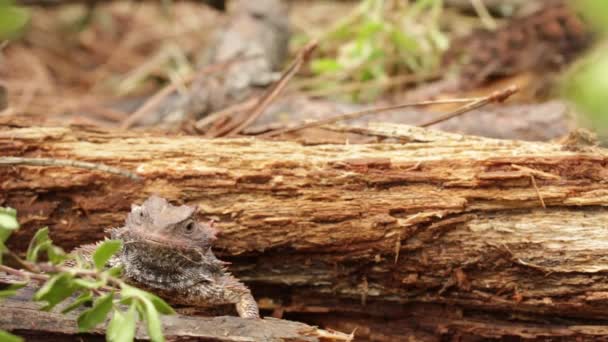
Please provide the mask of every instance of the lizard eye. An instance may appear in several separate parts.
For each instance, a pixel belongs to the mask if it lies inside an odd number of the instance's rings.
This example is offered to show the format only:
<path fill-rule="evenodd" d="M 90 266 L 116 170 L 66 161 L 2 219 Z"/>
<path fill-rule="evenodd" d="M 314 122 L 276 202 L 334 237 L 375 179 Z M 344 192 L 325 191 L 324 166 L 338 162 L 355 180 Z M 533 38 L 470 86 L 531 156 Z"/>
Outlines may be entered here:
<path fill-rule="evenodd" d="M 184 231 L 188 234 L 192 233 L 194 231 L 195 225 L 193 221 L 188 221 L 184 227 Z"/>

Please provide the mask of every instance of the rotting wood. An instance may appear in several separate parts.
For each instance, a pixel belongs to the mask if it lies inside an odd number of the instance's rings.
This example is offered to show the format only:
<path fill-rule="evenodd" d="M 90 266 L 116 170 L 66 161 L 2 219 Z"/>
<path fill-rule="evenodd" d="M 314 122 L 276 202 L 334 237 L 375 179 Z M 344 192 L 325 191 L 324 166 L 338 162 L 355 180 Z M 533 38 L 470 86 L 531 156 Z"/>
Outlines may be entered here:
<path fill-rule="evenodd" d="M 349 341 L 349 335 L 326 331 L 301 323 L 270 318 L 262 320 L 243 319 L 238 317 L 190 317 L 179 315 L 162 317 L 164 335 L 168 341 L 191 341 L 196 340 L 230 342 L 255 341 L 299 341 L 303 342 L 328 341 Z M 50 312 L 39 311 L 41 306 L 29 300 L 33 293 L 32 288 L 25 288 L 16 296 L 3 300 L 0 312 L 0 329 L 12 331 L 19 335 L 27 337 L 28 341 L 69 340 L 80 338 L 87 340 L 103 337 L 105 329 L 101 326 L 88 333 L 80 333 L 76 321 L 79 311 L 74 312 L 64 315 L 56 311 Z M 137 340 L 148 339 L 145 329 L 140 325 L 136 336 Z"/>
<path fill-rule="evenodd" d="M 75 167 L 106 172 L 123 176 L 135 180 L 139 179 L 139 177 L 130 172 L 107 166 L 107 165 L 60 159 L 44 158 L 31 158 L 9 157 L 2 157 L 0 160 L 0 165 L 20 165 L 43 166 Z"/>
<path fill-rule="evenodd" d="M 132 202 L 140 202 L 152 192 L 180 202 L 199 205 L 201 219 L 214 219 L 222 232 L 216 252 L 233 263 L 230 270 L 250 285 L 265 312 L 283 313 L 288 318 L 305 317 L 312 312 L 329 317 L 382 317 L 387 320 L 415 319 L 426 311 L 420 305 L 448 308 L 459 320 L 445 329 L 441 321 L 425 327 L 437 335 L 458 336 L 463 333 L 484 337 L 471 322 L 482 319 L 487 334 L 500 324 L 520 324 L 521 329 L 506 329 L 503 335 L 523 336 L 528 327 L 538 336 L 589 337 L 566 327 L 586 326 L 604 334 L 608 320 L 608 247 L 603 236 L 608 227 L 607 150 L 589 146 L 578 151 L 563 145 L 470 137 L 398 125 L 376 124 L 367 131 L 400 141 L 396 143 L 304 146 L 298 143 L 244 139 L 208 140 L 189 136 L 169 137 L 150 134 L 51 127 L 21 127 L 15 124 L 0 127 L 0 156 L 64 158 L 106 164 L 135 172 L 144 182 L 136 182 L 106 173 L 71 168 L 22 166 L 0 169 L 0 203 L 17 208 L 24 226 L 9 242 L 12 247 L 22 251 L 36 228 L 49 224 L 54 241 L 67 248 L 101 238 L 104 228 L 121 224 Z M 548 208 L 542 209 L 539 194 Z"/>

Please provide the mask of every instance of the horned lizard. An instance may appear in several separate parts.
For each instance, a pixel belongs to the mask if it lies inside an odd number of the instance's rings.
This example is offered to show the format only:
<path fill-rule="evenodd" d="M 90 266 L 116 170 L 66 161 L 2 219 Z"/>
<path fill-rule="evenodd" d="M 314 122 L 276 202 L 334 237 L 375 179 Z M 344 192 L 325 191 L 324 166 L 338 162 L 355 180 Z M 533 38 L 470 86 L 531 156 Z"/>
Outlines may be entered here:
<path fill-rule="evenodd" d="M 156 294 L 173 304 L 195 307 L 209 307 L 226 304 L 235 304 L 239 316 L 246 318 L 259 318 L 258 306 L 249 289 L 226 270 L 224 262 L 216 258 L 211 249 L 217 232 L 212 225 L 198 222 L 193 218 L 196 208 L 191 206 L 174 206 L 163 198 L 153 195 L 141 205 L 133 205 L 123 227 L 109 229 L 110 238 L 122 240 L 123 246 L 116 256 L 109 261 L 109 266 L 122 264 L 124 268 L 123 275 L 129 283 Z M 93 252 L 97 245 L 86 245 L 78 248 L 74 252 L 86 257 Z"/>

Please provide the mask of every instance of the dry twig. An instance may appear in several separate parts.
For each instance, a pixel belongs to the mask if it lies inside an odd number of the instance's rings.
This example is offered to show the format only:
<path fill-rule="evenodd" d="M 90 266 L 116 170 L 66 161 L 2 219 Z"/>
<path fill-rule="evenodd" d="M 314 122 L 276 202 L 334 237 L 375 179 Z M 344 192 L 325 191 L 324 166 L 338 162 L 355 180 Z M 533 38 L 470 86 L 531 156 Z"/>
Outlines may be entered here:
<path fill-rule="evenodd" d="M 451 112 L 429 121 L 418 126 L 421 127 L 428 127 L 436 124 L 450 119 L 463 114 L 470 111 L 481 107 L 493 102 L 504 102 L 508 98 L 514 94 L 519 90 L 516 85 L 515 87 L 514 85 L 500 91 L 496 91 L 488 96 L 477 99 L 474 101 Z"/>
<path fill-rule="evenodd" d="M 317 46 L 317 42 L 313 41 L 303 48 L 292 63 L 286 70 L 278 81 L 274 83 L 258 101 L 256 105 L 247 114 L 245 119 L 234 127 L 230 126 L 214 134 L 216 136 L 234 136 L 238 134 L 257 119 L 283 90 L 289 81 L 311 57 L 312 53 Z"/>
<path fill-rule="evenodd" d="M 356 112 L 338 115 L 312 122 L 304 123 L 295 126 L 269 132 L 259 135 L 262 137 L 270 137 L 292 132 L 308 128 L 322 126 L 344 120 L 359 118 L 366 115 L 410 107 L 433 105 L 438 104 L 461 103 L 467 103 L 466 105 L 459 108 L 453 112 L 448 113 L 440 117 L 423 124 L 419 127 L 427 127 L 452 118 L 474 109 L 478 108 L 492 102 L 502 102 L 517 91 L 517 87 L 513 86 L 504 90 L 496 92 L 486 97 L 453 99 L 433 100 L 409 103 L 395 105 L 368 109 Z"/>

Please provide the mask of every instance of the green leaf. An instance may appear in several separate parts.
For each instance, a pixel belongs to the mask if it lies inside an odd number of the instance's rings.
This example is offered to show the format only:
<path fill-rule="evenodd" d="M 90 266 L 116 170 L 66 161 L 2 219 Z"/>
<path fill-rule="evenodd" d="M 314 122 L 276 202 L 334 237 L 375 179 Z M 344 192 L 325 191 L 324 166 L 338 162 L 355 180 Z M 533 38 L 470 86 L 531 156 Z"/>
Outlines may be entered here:
<path fill-rule="evenodd" d="M 334 73 L 342 70 L 342 67 L 338 61 L 334 59 L 328 58 L 321 58 L 311 61 L 311 69 L 314 73 L 318 74 L 329 73 Z"/>
<path fill-rule="evenodd" d="M 3 330 L 0 330 L 0 341 L 7 342 L 20 342 L 24 341 L 23 338 L 20 337 L 9 333 Z"/>
<path fill-rule="evenodd" d="M 147 292 L 145 292 L 145 296 L 151 301 L 156 309 L 162 314 L 166 315 L 170 315 L 175 314 L 175 312 L 171 306 L 165 301 L 161 298 L 151 293 Z"/>
<path fill-rule="evenodd" d="M 43 228 L 38 230 L 37 232 L 30 242 L 26 256 L 26 260 L 32 262 L 36 262 L 41 252 L 46 251 L 48 259 L 51 263 L 55 265 L 60 263 L 67 259 L 66 253 L 60 248 L 52 244 L 52 241 L 49 236 L 49 231 L 47 226 Z"/>
<path fill-rule="evenodd" d="M 15 209 L 8 207 L 0 207 L 0 229 L 15 230 L 19 228 L 19 224 L 16 217 L 17 213 Z"/>
<path fill-rule="evenodd" d="M 16 217 L 17 213 L 15 209 L 11 208 L 0 207 L 0 243 L 6 241 L 13 231 L 19 229 L 19 224 Z M 0 257 L 2 251 L 0 249 Z"/>
<path fill-rule="evenodd" d="M 3 256 L 4 252 L 8 250 L 4 243 L 1 240 L 0 243 L 0 264 L 4 263 L 3 262 Z"/>
<path fill-rule="evenodd" d="M 124 314 L 117 310 L 114 311 L 113 317 L 109 324 L 107 329 L 106 336 L 107 340 L 111 342 L 128 342 L 133 341 L 135 335 L 137 316 L 135 305 L 131 305 L 126 313 Z"/>
<path fill-rule="evenodd" d="M 47 249 L 48 260 L 54 265 L 57 265 L 61 263 L 67 259 L 68 255 L 59 247 L 52 245 Z"/>
<path fill-rule="evenodd" d="M 20 7 L 14 6 L 10 3 L 4 0 L 0 6 L 0 39 L 4 39 L 11 38 L 15 37 L 18 32 L 25 26 L 29 19 L 29 12 L 25 9 Z"/>
<path fill-rule="evenodd" d="M 592 23 L 596 28 L 605 32 L 608 31 L 608 2 L 604 1 L 592 0 L 579 0 L 575 1 L 570 1 L 570 3 L 574 5 L 588 21 Z"/>
<path fill-rule="evenodd" d="M 57 274 L 52 277 L 35 293 L 33 297 L 35 301 L 47 301 L 48 304 L 41 309 L 47 311 L 51 309 L 59 303 L 70 296 L 79 288 L 75 283 L 72 275 L 66 272 Z"/>
<path fill-rule="evenodd" d="M 113 297 L 115 293 L 111 292 L 97 299 L 94 303 L 93 307 L 85 311 L 79 316 L 77 320 L 80 331 L 86 331 L 90 330 L 99 324 L 105 321 L 106 317 L 113 307 Z"/>
<path fill-rule="evenodd" d="M 107 278 L 102 276 L 101 279 L 97 280 L 83 279 L 84 278 L 75 279 L 74 282 L 77 285 L 83 288 L 92 289 L 97 289 L 107 284 Z"/>
<path fill-rule="evenodd" d="M 150 300 L 146 298 L 141 298 L 140 302 L 143 306 L 144 315 L 147 326 L 148 334 L 151 340 L 155 342 L 164 342 L 164 337 L 162 333 L 162 328 L 160 319 L 159 314 L 154 305 Z"/>
<path fill-rule="evenodd" d="M 123 269 L 123 267 L 122 265 L 118 265 L 111 268 L 104 272 L 105 273 L 112 277 L 120 277 L 122 273 Z"/>
<path fill-rule="evenodd" d="M 26 256 L 26 260 L 32 262 L 36 262 L 38 257 L 39 252 L 48 248 L 52 243 L 49 237 L 48 232 L 48 226 L 38 230 L 30 242 L 27 252 Z"/>
<path fill-rule="evenodd" d="M 93 300 L 93 296 L 91 291 L 86 291 L 88 292 L 84 292 L 78 297 L 68 306 L 64 309 L 62 310 L 62 314 L 65 314 L 70 312 L 88 302 L 90 302 Z"/>
<path fill-rule="evenodd" d="M 1 290 L 0 291 L 0 298 L 3 298 L 12 296 L 16 294 L 18 290 L 26 286 L 27 282 L 23 283 L 15 283 L 8 286 Z"/>
<path fill-rule="evenodd" d="M 148 334 L 151 340 L 159 342 L 164 341 L 164 338 L 162 334 L 162 328 L 158 311 L 155 304 L 151 298 L 153 295 L 134 287 L 124 284 L 121 287 L 121 295 L 124 301 L 129 298 L 134 299 L 135 306 L 145 319 L 147 324 Z M 162 311 L 168 312 L 167 309 L 168 305 L 165 303 L 159 303 L 157 302 Z"/>
<path fill-rule="evenodd" d="M 114 254 L 120 250 L 122 246 L 122 242 L 119 240 L 106 240 L 96 249 L 93 255 L 93 258 L 96 269 L 100 270 L 104 268 L 104 267 L 108 261 Z"/>

